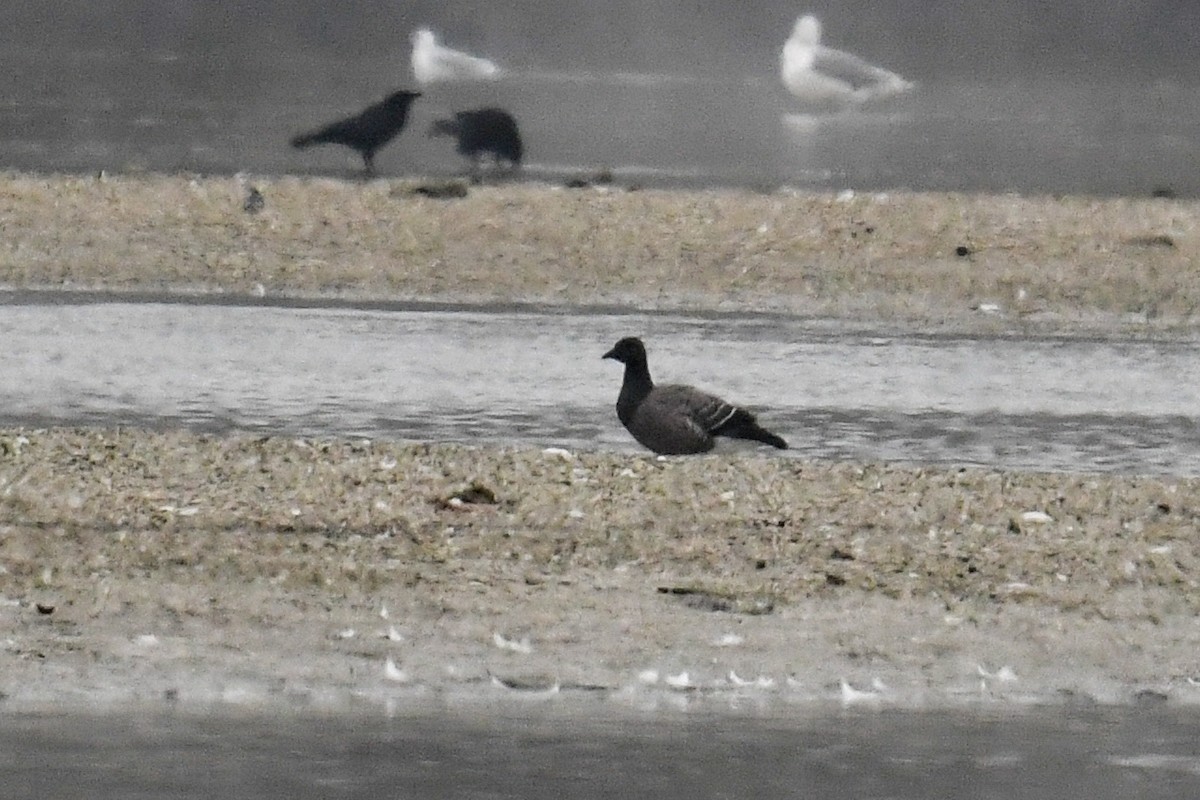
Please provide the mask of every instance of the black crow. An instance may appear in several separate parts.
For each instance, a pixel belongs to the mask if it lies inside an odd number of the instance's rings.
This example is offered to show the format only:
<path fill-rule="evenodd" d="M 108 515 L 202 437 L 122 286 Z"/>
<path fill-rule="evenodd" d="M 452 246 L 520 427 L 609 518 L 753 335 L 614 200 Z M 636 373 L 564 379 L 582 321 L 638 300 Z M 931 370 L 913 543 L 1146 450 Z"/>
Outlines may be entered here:
<path fill-rule="evenodd" d="M 629 337 L 620 340 L 604 357 L 625 363 L 624 378 L 616 406 L 620 421 L 639 443 L 656 453 L 671 455 L 703 453 L 713 449 L 715 435 L 758 441 L 782 449 L 789 447 L 785 440 L 759 426 L 754 415 L 747 410 L 689 386 L 681 385 L 655 385 L 650 376 L 644 344 L 639 338 Z"/>
<path fill-rule="evenodd" d="M 472 173 L 477 173 L 484 155 L 490 153 L 497 165 L 506 160 L 512 169 L 519 167 L 523 156 L 523 146 L 517 123 L 511 114 L 500 108 L 490 107 L 454 113 L 453 117 L 434 121 L 428 132 L 428 136 L 451 136 L 457 140 L 456 151 L 472 160 Z"/>
<path fill-rule="evenodd" d="M 355 116 L 334 122 L 315 131 L 294 137 L 291 141 L 293 147 L 303 149 L 320 143 L 343 144 L 359 152 L 363 159 L 365 172 L 368 176 L 373 174 L 373 159 L 376 152 L 402 131 L 406 123 L 410 105 L 417 98 L 421 96 L 420 92 L 398 91 Z"/>

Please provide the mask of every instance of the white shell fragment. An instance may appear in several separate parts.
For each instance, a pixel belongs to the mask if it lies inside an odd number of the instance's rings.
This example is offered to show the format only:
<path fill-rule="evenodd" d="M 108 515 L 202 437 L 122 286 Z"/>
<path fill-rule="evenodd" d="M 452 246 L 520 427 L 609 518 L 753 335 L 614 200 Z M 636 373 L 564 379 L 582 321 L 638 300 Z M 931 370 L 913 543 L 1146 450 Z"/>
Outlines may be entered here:
<path fill-rule="evenodd" d="M 669 675 L 664 678 L 664 681 L 669 687 L 677 689 L 684 689 L 692 687 L 688 671 L 684 671 L 674 676 Z"/>
<path fill-rule="evenodd" d="M 840 693 L 842 705 L 847 706 L 865 704 L 877 704 L 881 702 L 883 696 L 881 691 L 864 691 L 856 689 L 849 685 L 845 678 L 840 681 Z"/>
<path fill-rule="evenodd" d="M 978 674 L 985 680 L 994 680 L 1002 682 L 1014 682 L 1018 680 L 1018 677 L 1013 669 L 1008 665 L 1003 666 L 994 673 L 988 672 L 984 666 L 981 664 L 976 666 Z"/>
<path fill-rule="evenodd" d="M 493 641 L 496 647 L 503 650 L 507 650 L 521 654 L 528 654 L 532 653 L 532 646 L 527 636 L 519 640 L 509 639 L 498 632 L 493 633 Z"/>
<path fill-rule="evenodd" d="M 411 680 L 409 675 L 405 670 L 398 668 L 393 659 L 389 656 L 385 662 L 384 675 L 387 680 L 399 683 L 405 683 Z"/>
<path fill-rule="evenodd" d="M 776 681 L 768 676 L 762 676 L 752 679 L 743 679 L 731 670 L 728 677 L 731 684 L 738 687 L 749 687 L 766 689 L 774 686 Z"/>

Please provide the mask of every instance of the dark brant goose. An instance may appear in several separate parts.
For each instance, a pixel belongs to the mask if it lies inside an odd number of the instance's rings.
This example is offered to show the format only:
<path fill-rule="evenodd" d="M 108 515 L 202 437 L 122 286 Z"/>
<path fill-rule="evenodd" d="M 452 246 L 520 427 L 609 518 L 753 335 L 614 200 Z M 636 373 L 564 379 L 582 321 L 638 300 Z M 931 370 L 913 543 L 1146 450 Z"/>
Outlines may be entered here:
<path fill-rule="evenodd" d="M 373 174 L 373 159 L 376 152 L 401 132 L 406 123 L 410 105 L 422 93 L 407 91 L 397 91 L 380 102 L 369 107 L 357 115 L 331 123 L 315 131 L 294 137 L 290 142 L 293 147 L 302 149 L 319 144 L 342 144 L 355 150 L 363 157 L 365 173 L 369 176 Z"/>
<path fill-rule="evenodd" d="M 782 438 L 760 427 L 752 412 L 686 385 L 655 385 L 650 376 L 644 343 L 636 337 L 627 337 L 620 340 L 603 358 L 611 358 L 625 364 L 624 378 L 616 406 L 619 419 L 638 442 L 657 454 L 672 455 L 703 453 L 713 449 L 715 435 L 758 441 L 784 450 L 788 445 Z"/>
<path fill-rule="evenodd" d="M 510 113 L 500 108 L 490 107 L 458 112 L 451 118 L 434 120 L 429 130 L 428 137 L 449 136 L 457 139 L 456 151 L 471 160 L 472 174 L 477 174 L 484 156 L 490 154 L 499 168 L 502 161 L 507 161 L 512 169 L 519 168 L 523 155 L 523 145 L 516 120 Z"/>

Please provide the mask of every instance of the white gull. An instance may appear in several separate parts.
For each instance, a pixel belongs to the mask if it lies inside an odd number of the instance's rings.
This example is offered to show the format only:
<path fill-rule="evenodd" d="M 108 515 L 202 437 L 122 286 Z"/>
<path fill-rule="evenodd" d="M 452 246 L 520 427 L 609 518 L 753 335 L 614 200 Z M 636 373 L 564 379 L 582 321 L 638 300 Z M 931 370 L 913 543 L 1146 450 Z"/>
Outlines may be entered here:
<path fill-rule="evenodd" d="M 913 84 L 897 74 L 870 64 L 855 55 L 821 45 L 821 23 L 814 15 L 805 15 L 797 19 L 792 33 L 782 49 L 780 61 L 780 77 L 787 90 L 810 111 L 838 111 L 858 106 L 870 101 L 903 93 L 913 88 Z"/>
<path fill-rule="evenodd" d="M 490 60 L 465 53 L 439 44 L 434 33 L 429 28 L 419 28 L 411 36 L 412 45 L 411 64 L 415 80 L 422 85 L 439 82 L 491 80 L 500 76 L 500 68 Z"/>

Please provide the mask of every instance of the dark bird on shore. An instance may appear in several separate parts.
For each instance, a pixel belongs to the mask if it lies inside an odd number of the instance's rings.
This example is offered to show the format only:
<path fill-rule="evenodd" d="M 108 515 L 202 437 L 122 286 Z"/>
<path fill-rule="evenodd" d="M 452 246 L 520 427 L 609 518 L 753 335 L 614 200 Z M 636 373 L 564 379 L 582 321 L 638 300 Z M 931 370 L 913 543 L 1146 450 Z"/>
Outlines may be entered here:
<path fill-rule="evenodd" d="M 650 376 L 644 343 L 636 337 L 627 337 L 620 340 L 603 358 L 611 358 L 625 364 L 624 378 L 616 406 L 619 419 L 638 442 L 657 454 L 672 455 L 703 453 L 713 449 L 715 435 L 757 441 L 785 450 L 788 445 L 783 439 L 759 426 L 753 413 L 720 398 L 685 385 L 655 385 Z"/>
<path fill-rule="evenodd" d="M 244 200 L 243 209 L 247 214 L 256 214 L 262 211 L 265 206 L 265 197 L 258 188 L 251 186 Z"/>
<path fill-rule="evenodd" d="M 456 151 L 471 160 L 472 175 L 477 175 L 485 156 L 490 154 L 498 168 L 505 161 L 513 170 L 520 166 L 523 155 L 523 145 L 516 120 L 510 113 L 500 108 L 489 107 L 480 109 L 456 112 L 452 118 L 434 120 L 429 130 L 428 137 L 447 136 L 457 139 Z"/>
<path fill-rule="evenodd" d="M 356 115 L 332 123 L 312 132 L 296 136 L 290 141 L 293 147 L 302 149 L 319 144 L 342 144 L 355 150 L 363 157 L 365 173 L 369 176 L 374 173 L 373 160 L 376 152 L 401 132 L 406 123 L 410 106 L 415 99 L 421 96 L 420 92 L 398 91 Z"/>

